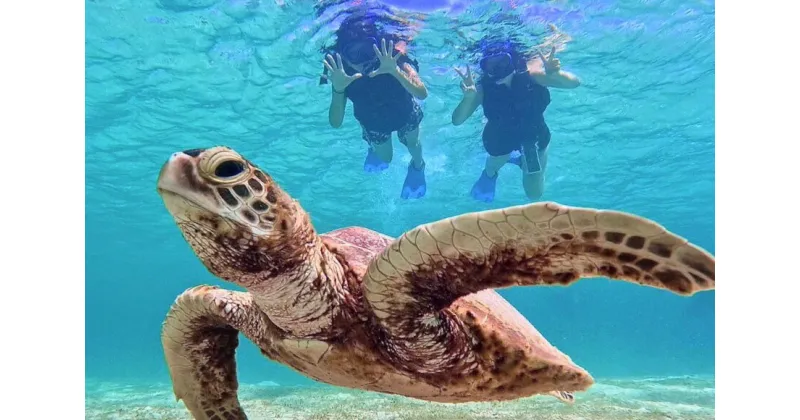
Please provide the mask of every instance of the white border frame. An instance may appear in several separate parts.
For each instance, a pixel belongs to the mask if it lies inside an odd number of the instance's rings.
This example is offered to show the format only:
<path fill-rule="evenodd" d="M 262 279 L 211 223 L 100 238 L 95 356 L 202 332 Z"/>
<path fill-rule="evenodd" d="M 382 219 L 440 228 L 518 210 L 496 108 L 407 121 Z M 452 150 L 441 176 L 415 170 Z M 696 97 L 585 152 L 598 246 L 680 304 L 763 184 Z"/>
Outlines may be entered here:
<path fill-rule="evenodd" d="M 722 257 L 721 290 L 716 292 L 717 326 L 717 414 L 720 418 L 791 418 L 800 351 L 788 343 L 800 329 L 800 293 L 796 271 L 800 210 L 789 203 L 800 189 L 796 148 L 800 138 L 794 125 L 798 120 L 798 40 L 797 5 L 793 2 L 763 1 L 755 2 L 720 1 L 716 23 L 716 97 L 717 178 L 716 205 L 719 211 L 715 249 Z M 4 272 L 2 313 L 5 325 L 2 342 L 4 361 L 5 402 L 38 418 L 81 419 L 84 375 L 84 259 L 85 211 L 84 160 L 84 9 L 70 2 L 34 3 L 16 2 L 5 5 L 6 22 L 0 27 L 4 59 L 2 98 L 6 116 L 3 120 L 4 226 L 3 242 L 12 251 L 3 254 Z"/>
<path fill-rule="evenodd" d="M 800 181 L 797 145 L 800 137 L 794 125 L 800 120 L 796 99 L 800 93 L 797 84 L 798 27 L 796 2 L 771 0 L 754 2 L 727 0 L 716 5 L 715 40 L 715 100 L 716 202 L 716 256 L 721 256 L 720 289 L 716 291 L 716 416 L 721 419 L 779 419 L 795 417 L 797 410 L 794 405 L 800 348 L 788 344 L 800 330 L 800 290 L 794 262 L 798 261 L 796 240 L 800 224 L 800 212 L 790 204 L 797 192 Z"/>
<path fill-rule="evenodd" d="M 7 250 L 2 255 L 2 318 L 4 326 L 1 340 L 3 384 L 7 387 L 2 396 L 8 411 L 1 417 L 76 419 L 84 418 L 85 378 L 85 296 L 84 291 L 85 189 L 84 92 L 85 22 L 84 7 L 74 2 L 6 3 L 0 28 L 3 58 L 0 99 L 3 103 L 2 138 L 5 184 L 2 205 L 2 242 Z"/>

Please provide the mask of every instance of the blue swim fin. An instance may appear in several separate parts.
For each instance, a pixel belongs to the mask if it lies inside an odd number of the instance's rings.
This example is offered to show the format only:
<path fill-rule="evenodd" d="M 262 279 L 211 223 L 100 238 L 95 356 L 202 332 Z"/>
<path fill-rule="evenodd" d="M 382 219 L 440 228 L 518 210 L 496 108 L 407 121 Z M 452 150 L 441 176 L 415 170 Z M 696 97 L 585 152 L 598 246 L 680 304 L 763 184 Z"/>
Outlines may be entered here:
<path fill-rule="evenodd" d="M 401 193 L 401 198 L 405 199 L 414 198 L 420 198 L 424 196 L 426 192 L 426 183 L 424 171 L 425 167 L 424 161 L 421 169 L 414 168 L 413 161 L 409 163 L 408 170 Z"/>
<path fill-rule="evenodd" d="M 489 177 L 483 169 L 480 177 L 476 182 L 471 190 L 471 194 L 473 198 L 479 201 L 488 202 L 486 203 L 493 201 L 495 195 L 496 183 L 498 177 L 498 173 L 493 177 Z"/>
<path fill-rule="evenodd" d="M 380 172 L 386 170 L 389 166 L 389 164 L 380 159 L 371 147 L 370 147 L 364 162 L 364 171 L 368 173 L 375 173 Z"/>

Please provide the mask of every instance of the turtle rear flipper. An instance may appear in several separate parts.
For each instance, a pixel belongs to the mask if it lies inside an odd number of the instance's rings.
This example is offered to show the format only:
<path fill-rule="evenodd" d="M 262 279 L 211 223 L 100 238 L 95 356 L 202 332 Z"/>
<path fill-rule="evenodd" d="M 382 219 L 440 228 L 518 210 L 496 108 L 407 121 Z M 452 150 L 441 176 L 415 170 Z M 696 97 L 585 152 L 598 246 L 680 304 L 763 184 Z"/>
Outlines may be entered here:
<path fill-rule="evenodd" d="M 552 391 L 547 394 L 554 397 L 565 403 L 569 404 L 573 404 L 574 402 L 574 396 L 572 393 L 563 391 Z"/>
<path fill-rule="evenodd" d="M 715 261 L 713 256 L 650 220 L 620 212 L 568 207 L 546 202 L 461 215 L 420 226 L 405 233 L 371 261 L 364 279 L 365 298 L 390 342 L 394 358 L 423 371 L 432 372 L 438 369 L 451 369 L 471 354 L 468 343 L 474 342 L 461 323 L 442 311 L 457 299 L 482 290 L 522 285 L 568 285 L 582 278 L 607 277 L 668 290 L 683 296 L 715 288 Z M 553 379 L 553 390 L 574 390 L 567 387 L 558 388 L 558 383 L 566 379 Z"/>
<path fill-rule="evenodd" d="M 235 351 L 238 344 L 238 333 L 241 332 L 256 343 L 264 341 L 269 335 L 270 327 L 254 305 L 251 296 L 245 293 L 229 291 L 211 286 L 199 286 L 187 290 L 176 299 L 163 324 L 161 340 L 177 400 L 182 400 L 195 419 L 219 419 L 242 420 L 248 419 L 238 401 L 238 384 L 236 372 Z"/>

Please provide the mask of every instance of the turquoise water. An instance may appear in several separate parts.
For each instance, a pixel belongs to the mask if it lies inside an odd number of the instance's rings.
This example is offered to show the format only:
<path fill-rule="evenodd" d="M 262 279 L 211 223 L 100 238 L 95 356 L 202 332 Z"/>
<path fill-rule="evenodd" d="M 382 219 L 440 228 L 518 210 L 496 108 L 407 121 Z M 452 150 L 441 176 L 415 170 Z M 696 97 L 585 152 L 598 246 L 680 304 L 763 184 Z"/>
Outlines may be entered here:
<path fill-rule="evenodd" d="M 460 127 L 450 125 L 450 114 L 462 96 L 452 66 L 462 63 L 456 51 L 468 41 L 492 32 L 540 33 L 548 22 L 555 24 L 572 39 L 559 57 L 564 68 L 579 75 L 583 86 L 573 90 L 551 90 L 552 102 L 545 114 L 553 136 L 549 153 L 545 199 L 568 205 L 618 209 L 647 216 L 714 254 L 714 1 L 423 1 L 394 1 L 407 9 L 395 12 L 412 22 L 417 31 L 412 51 L 420 62 L 420 74 L 429 91 L 420 132 L 427 166 L 428 193 L 422 200 L 402 200 L 399 196 L 409 156 L 395 139 L 395 160 L 386 172 L 374 176 L 361 170 L 366 148 L 349 104 L 343 127 L 331 129 L 326 118 L 330 87 L 317 85 L 321 67 L 320 46 L 329 41 L 333 29 L 332 12 L 316 17 L 313 1 L 251 1 L 177 0 L 147 1 L 86 1 L 86 381 L 117 385 L 87 388 L 87 402 L 115 386 L 168 383 L 159 336 L 161 324 L 173 299 L 189 286 L 206 283 L 236 288 L 211 276 L 188 247 L 154 189 L 160 166 L 174 151 L 223 144 L 235 149 L 268 172 L 306 208 L 319 232 L 357 224 L 395 237 L 420 224 L 463 213 L 526 203 L 518 168 L 502 168 L 495 202 L 486 205 L 469 198 L 469 189 L 480 174 L 485 156 L 480 139 L 481 111 Z M 511 289 L 500 291 L 557 347 L 590 372 L 601 384 L 621 378 L 701 377 L 713 411 L 714 339 L 714 292 L 683 298 L 658 290 L 604 280 L 586 280 L 568 288 Z M 312 381 L 265 359 L 244 339 L 238 351 L 239 380 L 246 384 L 272 383 L 284 387 L 315 385 Z M 523 25 L 489 21 L 500 12 L 517 16 Z"/>

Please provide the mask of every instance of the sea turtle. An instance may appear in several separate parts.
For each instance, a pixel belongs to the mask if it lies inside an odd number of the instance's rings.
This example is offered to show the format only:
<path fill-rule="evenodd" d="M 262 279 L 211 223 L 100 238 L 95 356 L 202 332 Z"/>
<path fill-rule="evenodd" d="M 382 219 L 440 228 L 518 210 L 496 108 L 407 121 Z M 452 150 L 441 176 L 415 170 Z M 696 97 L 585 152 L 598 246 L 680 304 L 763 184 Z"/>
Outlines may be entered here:
<path fill-rule="evenodd" d="M 648 219 L 620 212 L 571 207 L 545 202 L 461 215 L 412 228 L 397 239 L 358 226 L 317 235 L 306 212 L 269 175 L 230 148 L 220 146 L 174 153 L 161 169 L 156 188 L 188 243 L 210 273 L 246 289 L 246 293 L 209 286 L 190 287 L 175 300 L 162 326 L 162 343 L 175 393 L 196 419 L 246 419 L 238 400 L 235 356 L 239 332 L 254 343 L 264 355 L 313 379 L 338 386 L 401 395 L 434 402 L 502 401 L 544 393 L 570 403 L 574 392 L 586 390 L 594 383 L 590 374 L 549 343 L 517 310 L 492 289 L 523 285 L 568 285 L 584 277 L 607 277 L 663 289 L 685 296 L 715 288 L 715 257 Z"/>

